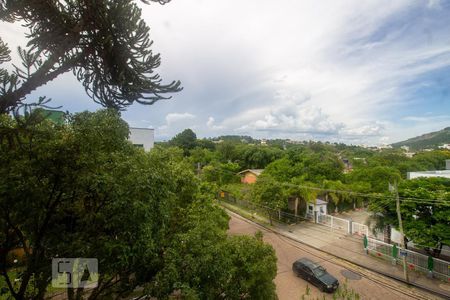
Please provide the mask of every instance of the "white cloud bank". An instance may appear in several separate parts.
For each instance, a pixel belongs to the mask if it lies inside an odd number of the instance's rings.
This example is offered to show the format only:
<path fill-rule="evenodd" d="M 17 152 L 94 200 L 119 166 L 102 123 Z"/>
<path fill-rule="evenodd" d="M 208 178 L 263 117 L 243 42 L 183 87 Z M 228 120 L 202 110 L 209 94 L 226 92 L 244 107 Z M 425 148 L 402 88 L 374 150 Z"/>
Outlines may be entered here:
<path fill-rule="evenodd" d="M 153 49 L 162 54 L 162 67 L 158 70 L 164 80 L 180 79 L 185 89 L 171 99 L 150 107 L 134 106 L 123 116 L 139 125 L 139 120 L 148 120 L 157 127 L 156 134 L 165 139 L 188 127 L 195 128 L 199 136 L 244 133 L 260 137 L 275 137 L 325 139 L 356 143 L 373 143 L 398 140 L 450 125 L 450 95 L 440 100 L 441 109 L 428 96 L 418 97 L 416 93 L 429 90 L 434 86 L 448 84 L 428 75 L 450 66 L 450 20 L 448 16 L 450 7 L 446 1 L 408 0 L 301 0 L 245 0 L 174 0 L 167 5 L 142 5 L 144 18 L 151 28 L 151 36 L 155 42 Z M 0 34 L 12 44 L 16 35 L 10 27 L 3 27 Z M 421 111 L 431 111 L 424 120 Z"/>
<path fill-rule="evenodd" d="M 186 88 L 194 92 L 213 87 L 217 90 L 204 102 L 190 99 L 190 106 L 204 111 L 205 117 L 198 118 L 208 125 L 199 127 L 200 135 L 210 136 L 219 133 L 245 133 L 257 136 L 302 138 L 306 135 L 315 138 L 366 143 L 397 139 L 427 130 L 434 126 L 404 124 L 402 118 L 395 118 L 394 114 L 415 104 L 414 92 L 421 88 L 426 88 L 426 80 L 419 85 L 412 82 L 430 73 L 450 65 L 450 38 L 447 33 L 450 28 L 450 21 L 436 16 L 444 8 L 441 1 L 378 0 L 308 1 L 231 0 L 227 1 L 175 1 L 162 8 L 143 10 L 150 22 L 161 22 L 166 25 L 154 33 L 167 62 L 175 60 L 175 64 L 168 67 L 169 73 L 181 75 Z M 406 131 L 406 126 L 418 132 Z"/>

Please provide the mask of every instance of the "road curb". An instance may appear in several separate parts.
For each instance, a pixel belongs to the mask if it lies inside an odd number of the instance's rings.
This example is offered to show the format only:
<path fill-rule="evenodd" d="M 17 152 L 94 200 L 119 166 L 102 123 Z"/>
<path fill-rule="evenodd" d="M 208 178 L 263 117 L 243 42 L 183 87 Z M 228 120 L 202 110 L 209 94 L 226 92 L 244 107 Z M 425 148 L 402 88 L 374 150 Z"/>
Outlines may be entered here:
<path fill-rule="evenodd" d="M 308 244 L 303 241 L 276 229 L 268 227 L 267 225 L 258 222 L 247 218 L 223 206 L 222 206 L 225 210 L 233 214 L 238 216 L 244 220 L 244 221 L 253 223 L 267 230 L 280 235 L 294 241 L 312 248 L 318 251 L 322 252 L 339 259 L 370 271 L 384 276 L 402 283 L 408 286 L 412 286 L 445 299 L 450 299 L 450 293 L 444 293 L 440 291 L 415 283 L 411 283 L 406 282 L 403 278 L 381 271 L 372 268 L 364 265 L 339 256 L 335 254 L 312 245 Z"/>

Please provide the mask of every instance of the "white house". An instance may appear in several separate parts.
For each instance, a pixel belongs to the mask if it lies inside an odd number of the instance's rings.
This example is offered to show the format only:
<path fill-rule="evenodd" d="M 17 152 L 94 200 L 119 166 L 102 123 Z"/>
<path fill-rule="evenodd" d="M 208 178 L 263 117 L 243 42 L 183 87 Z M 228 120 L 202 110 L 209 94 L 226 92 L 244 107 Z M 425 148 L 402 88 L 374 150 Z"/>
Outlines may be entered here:
<path fill-rule="evenodd" d="M 154 129 L 146 128 L 138 128 L 130 127 L 130 132 L 129 141 L 134 145 L 138 147 L 142 147 L 145 151 L 149 151 L 150 149 L 154 147 Z"/>
<path fill-rule="evenodd" d="M 314 211 L 315 213 L 316 211 L 317 215 L 326 215 L 327 213 L 327 206 L 328 202 L 325 201 L 320 199 L 315 199 L 315 201 L 311 203 L 308 203 L 306 212 L 308 216 L 309 215 L 314 215 Z"/>

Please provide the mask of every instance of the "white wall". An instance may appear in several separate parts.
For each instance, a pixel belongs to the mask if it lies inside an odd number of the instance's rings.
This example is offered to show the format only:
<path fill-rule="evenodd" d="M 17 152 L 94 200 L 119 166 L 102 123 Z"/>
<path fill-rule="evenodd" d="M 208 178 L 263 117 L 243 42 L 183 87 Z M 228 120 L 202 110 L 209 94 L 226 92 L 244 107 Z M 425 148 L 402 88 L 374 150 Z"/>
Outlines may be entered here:
<path fill-rule="evenodd" d="M 134 128 L 130 127 L 130 133 L 129 140 L 135 145 L 142 145 L 145 151 L 149 151 L 150 149 L 154 147 L 154 129 L 142 128 Z"/>
<path fill-rule="evenodd" d="M 422 177 L 439 177 L 450 178 L 450 170 L 443 170 L 441 171 L 431 171 L 413 172 L 408 172 L 407 175 L 407 179 L 412 179 Z"/>
<path fill-rule="evenodd" d="M 308 214 L 312 214 L 315 212 L 316 212 L 320 215 L 326 215 L 327 213 L 327 204 L 318 204 L 308 203 L 307 208 L 307 212 Z M 311 210 L 310 206 L 313 206 L 313 209 Z M 322 212 L 321 210 L 322 208 Z"/>

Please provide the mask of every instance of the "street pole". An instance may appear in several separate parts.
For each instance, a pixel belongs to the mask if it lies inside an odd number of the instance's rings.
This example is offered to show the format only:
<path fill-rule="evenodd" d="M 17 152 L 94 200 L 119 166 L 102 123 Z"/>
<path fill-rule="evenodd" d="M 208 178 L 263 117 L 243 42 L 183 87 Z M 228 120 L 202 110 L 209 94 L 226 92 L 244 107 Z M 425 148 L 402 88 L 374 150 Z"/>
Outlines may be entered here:
<path fill-rule="evenodd" d="M 400 234 L 401 232 L 401 245 L 404 250 L 406 249 L 405 244 L 402 221 L 400 209 L 400 203 L 397 185 L 396 181 L 394 184 L 395 193 L 396 197 L 396 207 L 398 219 Z M 404 276 L 407 283 L 409 283 L 409 278 L 408 271 L 407 267 L 406 256 L 402 255 L 403 264 Z"/>

